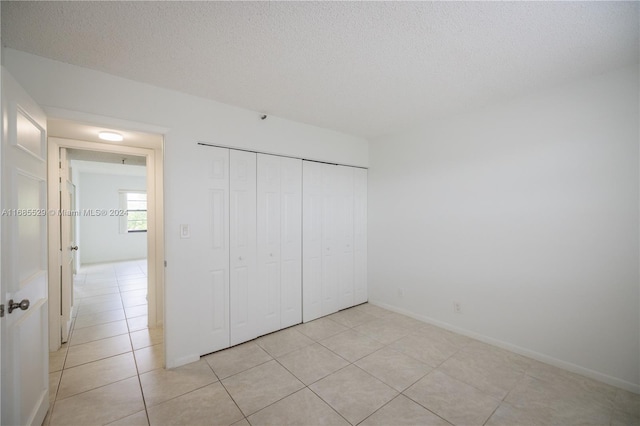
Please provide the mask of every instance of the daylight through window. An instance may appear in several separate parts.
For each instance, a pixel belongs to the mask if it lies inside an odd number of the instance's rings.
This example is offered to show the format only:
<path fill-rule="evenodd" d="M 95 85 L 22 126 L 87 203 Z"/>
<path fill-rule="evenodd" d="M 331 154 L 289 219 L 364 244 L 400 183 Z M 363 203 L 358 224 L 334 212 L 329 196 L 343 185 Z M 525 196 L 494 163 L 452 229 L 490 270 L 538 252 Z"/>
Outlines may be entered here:
<path fill-rule="evenodd" d="M 126 232 L 147 232 L 147 194 L 144 192 L 126 192 L 125 195 L 127 215 Z"/>

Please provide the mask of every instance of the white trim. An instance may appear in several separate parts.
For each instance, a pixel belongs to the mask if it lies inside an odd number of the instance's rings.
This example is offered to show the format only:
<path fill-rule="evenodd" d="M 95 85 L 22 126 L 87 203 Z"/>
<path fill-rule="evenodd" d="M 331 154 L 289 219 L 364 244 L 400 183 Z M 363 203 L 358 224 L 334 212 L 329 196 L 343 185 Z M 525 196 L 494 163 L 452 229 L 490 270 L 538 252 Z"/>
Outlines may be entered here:
<path fill-rule="evenodd" d="M 200 360 L 201 356 L 200 354 L 193 354 L 175 359 L 172 363 L 171 361 L 172 360 L 168 359 L 167 360 L 166 368 L 169 369 L 177 367 L 195 362 L 199 360 Z"/>
<path fill-rule="evenodd" d="M 370 304 L 398 313 L 405 315 L 423 322 L 431 324 L 454 332 L 510 351 L 533 359 L 601 382 L 639 394 L 640 394 L 640 385 L 635 384 L 624 380 L 564 361 L 515 345 L 494 338 L 445 323 L 426 316 L 418 315 L 406 310 L 375 300 L 368 300 Z"/>
<path fill-rule="evenodd" d="M 10 138 L 13 145 L 28 154 L 32 156 L 36 159 L 41 162 L 45 162 L 47 153 L 46 148 L 46 142 L 47 134 L 46 129 L 42 128 L 37 122 L 20 104 L 16 104 L 15 109 L 16 118 L 15 116 L 16 123 L 18 119 L 18 115 L 22 115 L 26 119 L 36 128 L 40 131 L 40 152 L 38 153 L 34 152 L 27 147 L 23 145 L 19 142 L 17 137 L 13 138 Z M 17 131 L 16 128 L 12 130 Z"/>
<path fill-rule="evenodd" d="M 125 130 L 159 134 L 163 135 L 169 132 L 170 128 L 158 126 L 153 124 L 131 121 L 113 117 L 99 116 L 89 113 L 50 106 L 39 104 L 40 108 L 46 113 L 47 118 L 52 119 L 58 119 L 74 121 L 79 123 L 112 127 Z"/>

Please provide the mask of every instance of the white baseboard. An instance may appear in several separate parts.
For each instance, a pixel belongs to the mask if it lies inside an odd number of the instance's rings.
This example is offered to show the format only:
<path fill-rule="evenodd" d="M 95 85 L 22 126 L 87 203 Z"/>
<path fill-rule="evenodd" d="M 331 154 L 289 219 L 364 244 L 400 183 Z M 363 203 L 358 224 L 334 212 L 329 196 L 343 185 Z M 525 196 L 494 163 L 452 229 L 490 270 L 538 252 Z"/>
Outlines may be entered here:
<path fill-rule="evenodd" d="M 416 314 L 398 307 L 374 300 L 369 300 L 369 303 L 391 311 L 405 315 L 413 318 L 454 332 L 513 352 L 533 359 L 565 370 L 585 376 L 619 388 L 635 393 L 640 394 L 640 384 L 633 383 L 568 362 L 503 341 L 471 331 L 428 317 Z"/>
<path fill-rule="evenodd" d="M 200 355 L 189 355 L 187 356 L 181 357 L 173 360 L 168 358 L 167 359 L 165 363 L 165 368 L 168 369 L 175 368 L 194 362 L 198 361 L 200 359 Z"/>

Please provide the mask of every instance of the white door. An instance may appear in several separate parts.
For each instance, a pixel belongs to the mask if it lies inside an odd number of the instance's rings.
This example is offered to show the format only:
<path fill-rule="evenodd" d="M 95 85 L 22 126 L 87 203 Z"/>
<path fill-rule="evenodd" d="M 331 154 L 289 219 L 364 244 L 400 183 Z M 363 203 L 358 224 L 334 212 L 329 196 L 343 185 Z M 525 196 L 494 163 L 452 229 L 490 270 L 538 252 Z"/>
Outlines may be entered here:
<path fill-rule="evenodd" d="M 265 334 L 300 323 L 302 319 L 302 244 L 301 237 L 302 215 L 302 160 L 263 154 L 258 154 L 257 175 L 257 243 L 259 300 L 263 301 L 260 307 L 260 319 L 261 334 Z"/>
<path fill-rule="evenodd" d="M 48 386 L 48 332 L 47 241 L 47 187 L 46 118 L 43 112 L 10 75 L 2 69 L 2 144 L 1 148 L 2 172 L 1 187 L 2 228 L 1 249 L 2 255 L 0 301 L 5 307 L 4 316 L 1 321 L 1 364 L 2 378 L 1 403 L 1 423 L 8 425 L 41 425 L 49 407 Z"/>
<path fill-rule="evenodd" d="M 354 203 L 354 167 L 338 166 L 337 171 L 337 181 L 338 185 L 336 189 L 337 194 L 336 207 L 337 247 L 336 245 L 338 261 L 338 273 L 339 301 L 340 309 L 344 309 L 354 305 Z"/>
<path fill-rule="evenodd" d="M 368 301 L 367 270 L 367 174 L 367 169 L 354 168 L 354 275 L 354 304 L 360 304 Z"/>
<path fill-rule="evenodd" d="M 308 322 L 323 316 L 322 307 L 322 255 L 323 251 L 322 240 L 323 189 L 322 183 L 323 169 L 323 164 L 309 161 L 303 161 L 303 225 L 303 279 L 302 283 L 303 291 L 303 321 Z"/>
<path fill-rule="evenodd" d="M 71 212 L 75 211 L 74 201 L 75 197 L 75 189 L 71 180 L 71 176 L 67 156 L 67 150 L 64 148 L 60 148 L 60 198 L 61 214 L 59 215 L 60 221 L 61 281 L 61 339 L 62 343 L 68 342 L 72 320 L 73 300 L 73 276 L 74 270 L 73 266 L 74 254 L 78 247 L 74 239 L 74 217 Z"/>
<path fill-rule="evenodd" d="M 336 312 L 340 309 L 339 296 L 339 264 L 340 258 L 339 256 L 341 248 L 340 244 L 339 215 L 339 187 L 340 183 L 339 174 L 339 166 L 334 165 L 322 164 L 322 220 L 321 218 L 322 227 L 322 316 Z"/>
<path fill-rule="evenodd" d="M 257 154 L 257 289 L 262 303 L 258 306 L 260 334 L 266 334 L 280 329 L 281 317 L 281 182 L 281 157 L 271 155 Z"/>
<path fill-rule="evenodd" d="M 256 154 L 244 151 L 230 150 L 230 303 L 230 343 L 233 345 L 250 340 L 260 335 L 260 331 L 257 319 L 260 305 L 265 302 L 258 299 L 258 293 L 256 275 Z"/>
<path fill-rule="evenodd" d="M 302 160 L 282 157 L 281 162 L 281 324 L 280 328 L 285 328 L 300 323 L 302 319 L 302 181 Z"/>
<path fill-rule="evenodd" d="M 207 158 L 203 160 L 206 164 L 205 169 L 206 194 L 203 194 L 206 205 L 206 222 L 208 226 L 206 237 L 208 249 L 199 259 L 206 263 L 208 271 L 206 284 L 201 287 L 201 303 L 204 308 L 200 310 L 201 320 L 201 353 L 205 354 L 218 350 L 229 347 L 229 178 L 229 149 L 212 147 L 207 150 Z M 187 228 L 183 232 L 185 237 L 189 236 L 189 232 Z"/>

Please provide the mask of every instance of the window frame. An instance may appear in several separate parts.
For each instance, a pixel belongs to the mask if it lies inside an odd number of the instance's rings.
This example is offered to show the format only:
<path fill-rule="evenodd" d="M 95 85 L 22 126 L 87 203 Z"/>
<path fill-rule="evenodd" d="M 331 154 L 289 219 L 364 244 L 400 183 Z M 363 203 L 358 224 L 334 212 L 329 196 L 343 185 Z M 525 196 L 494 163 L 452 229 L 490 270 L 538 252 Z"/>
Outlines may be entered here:
<path fill-rule="evenodd" d="M 148 199 L 146 199 L 147 191 L 145 190 L 124 190 L 119 190 L 120 205 L 120 209 L 127 212 L 127 214 L 121 216 L 120 223 L 120 233 L 125 234 L 131 234 L 144 233 L 148 232 L 148 216 L 147 217 L 146 225 L 145 229 L 135 230 L 129 229 L 129 212 L 142 211 L 146 212 L 148 214 Z M 146 209 L 142 210 L 137 210 L 129 209 L 128 202 L 127 194 L 145 194 L 145 199 Z"/>

